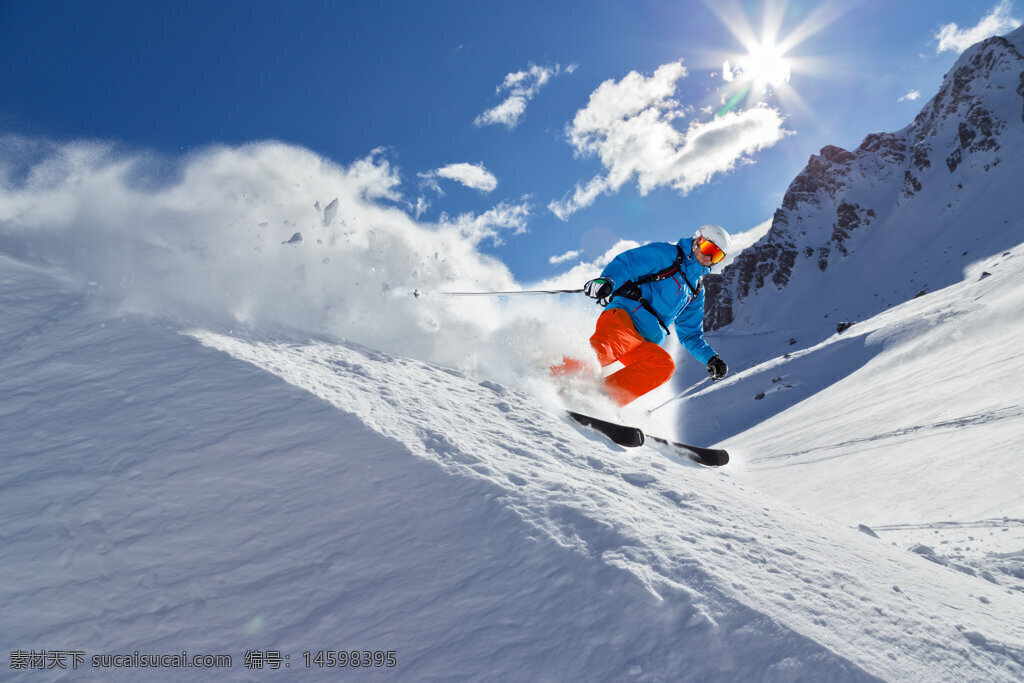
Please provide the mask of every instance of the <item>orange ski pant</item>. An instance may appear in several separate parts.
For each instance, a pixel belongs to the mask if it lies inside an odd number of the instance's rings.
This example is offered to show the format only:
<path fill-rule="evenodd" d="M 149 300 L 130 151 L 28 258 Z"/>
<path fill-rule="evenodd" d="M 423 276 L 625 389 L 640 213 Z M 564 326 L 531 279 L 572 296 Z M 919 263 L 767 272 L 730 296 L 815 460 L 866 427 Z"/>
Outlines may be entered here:
<path fill-rule="evenodd" d="M 624 406 L 664 383 L 671 377 L 674 371 L 674 362 L 670 354 L 658 345 L 643 338 L 637 331 L 628 313 L 622 309 L 611 309 L 603 312 L 598 319 L 595 332 L 589 340 L 603 369 L 617 360 L 626 366 L 604 379 L 606 391 L 618 406 Z"/>

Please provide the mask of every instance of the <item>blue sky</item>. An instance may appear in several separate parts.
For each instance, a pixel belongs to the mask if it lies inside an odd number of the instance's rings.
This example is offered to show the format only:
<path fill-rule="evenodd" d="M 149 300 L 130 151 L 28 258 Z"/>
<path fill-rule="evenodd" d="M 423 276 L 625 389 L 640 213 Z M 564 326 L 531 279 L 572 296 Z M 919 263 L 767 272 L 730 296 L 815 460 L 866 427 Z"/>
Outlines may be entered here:
<path fill-rule="evenodd" d="M 1008 32 L 1024 13 L 1009 0 L 873 2 L 404 2 L 108 2 L 33 2 L 2 0 L 0 12 L 0 134 L 58 141 L 99 140 L 173 159 L 210 146 L 276 140 L 303 147 L 344 166 L 379 150 L 401 172 L 403 205 L 425 223 L 468 212 L 480 214 L 496 206 L 523 207 L 514 229 L 480 249 L 501 259 L 521 282 L 545 278 L 579 261 L 592 261 L 620 239 L 674 241 L 709 221 L 740 233 L 770 219 L 791 179 L 824 144 L 855 148 L 867 133 L 902 129 L 932 95 L 967 41 L 988 31 Z M 745 62 L 756 41 L 763 45 L 760 58 Z"/>

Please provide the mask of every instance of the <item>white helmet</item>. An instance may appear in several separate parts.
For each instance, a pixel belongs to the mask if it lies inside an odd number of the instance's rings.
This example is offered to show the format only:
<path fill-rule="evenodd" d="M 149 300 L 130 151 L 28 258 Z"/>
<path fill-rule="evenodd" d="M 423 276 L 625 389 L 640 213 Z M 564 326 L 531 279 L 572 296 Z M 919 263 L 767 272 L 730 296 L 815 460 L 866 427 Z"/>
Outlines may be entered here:
<path fill-rule="evenodd" d="M 720 226 L 713 224 L 704 224 L 696 232 L 694 236 L 695 246 L 704 240 L 714 243 L 726 255 L 730 253 L 731 249 L 731 238 L 727 231 Z"/>

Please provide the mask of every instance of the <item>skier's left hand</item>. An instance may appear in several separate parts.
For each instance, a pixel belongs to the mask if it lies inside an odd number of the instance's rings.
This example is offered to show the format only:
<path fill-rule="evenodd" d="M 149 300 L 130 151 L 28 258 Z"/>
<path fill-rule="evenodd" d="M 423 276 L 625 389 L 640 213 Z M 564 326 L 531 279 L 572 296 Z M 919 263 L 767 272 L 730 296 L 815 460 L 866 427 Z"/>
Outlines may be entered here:
<path fill-rule="evenodd" d="M 716 381 L 726 376 L 728 371 L 727 364 L 716 354 L 707 362 L 707 367 L 713 381 Z"/>

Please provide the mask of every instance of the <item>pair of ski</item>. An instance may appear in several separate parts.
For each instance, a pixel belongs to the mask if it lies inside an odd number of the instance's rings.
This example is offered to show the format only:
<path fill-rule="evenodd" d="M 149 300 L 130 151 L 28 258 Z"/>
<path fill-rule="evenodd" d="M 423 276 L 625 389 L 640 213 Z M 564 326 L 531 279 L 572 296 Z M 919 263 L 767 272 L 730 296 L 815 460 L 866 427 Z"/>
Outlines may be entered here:
<path fill-rule="evenodd" d="M 611 422 L 571 411 L 565 411 L 573 420 L 582 425 L 594 429 L 619 446 L 630 448 L 642 446 L 646 441 L 653 442 L 656 447 L 668 450 L 674 454 L 687 458 L 701 465 L 712 467 L 722 466 L 730 462 L 727 450 L 698 447 L 645 434 L 641 429 Z"/>

